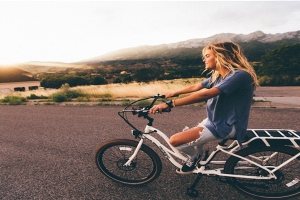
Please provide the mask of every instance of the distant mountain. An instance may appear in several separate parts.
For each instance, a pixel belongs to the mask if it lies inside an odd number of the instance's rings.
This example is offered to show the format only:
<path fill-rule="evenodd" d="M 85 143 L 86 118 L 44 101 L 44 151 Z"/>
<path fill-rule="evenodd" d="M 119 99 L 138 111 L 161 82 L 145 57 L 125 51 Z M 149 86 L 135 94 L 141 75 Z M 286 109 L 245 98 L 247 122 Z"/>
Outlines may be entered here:
<path fill-rule="evenodd" d="M 26 71 L 13 67 L 0 67 L 0 83 L 15 82 L 33 81 L 37 81 L 36 79 L 32 78 L 32 74 Z"/>
<path fill-rule="evenodd" d="M 196 67 L 200 65 L 204 66 L 202 60 L 202 50 L 207 44 L 222 41 L 232 41 L 238 43 L 242 48 L 246 56 L 250 62 L 260 62 L 262 56 L 282 44 L 291 45 L 300 42 L 300 31 L 274 34 L 266 34 L 261 31 L 258 31 L 248 34 L 221 33 L 207 38 L 192 39 L 175 43 L 150 46 L 145 45 L 131 48 L 122 49 L 99 56 L 73 63 L 40 62 L 34 62 L 22 63 L 14 67 L 16 67 L 35 74 L 45 72 L 76 71 L 97 68 L 101 68 L 107 70 L 128 70 L 152 67 L 172 67 L 170 68 L 195 66 Z"/>
<path fill-rule="evenodd" d="M 53 73 L 67 70 L 72 71 L 72 70 L 85 69 L 90 69 L 90 67 L 84 64 L 63 63 L 61 62 L 47 62 L 31 61 L 33 62 L 29 62 L 17 64 L 14 67 L 36 74 L 41 73 L 49 72 Z"/>
<path fill-rule="evenodd" d="M 115 51 L 96 57 L 79 62 L 80 63 L 85 63 L 92 64 L 96 65 L 104 62 L 138 60 L 175 60 L 179 61 L 188 60 L 201 60 L 201 51 L 207 44 L 216 42 L 225 41 L 232 41 L 240 44 L 244 51 L 249 61 L 260 61 L 261 56 L 270 50 L 275 49 L 278 45 L 282 44 L 286 44 L 290 45 L 300 41 L 300 31 L 291 32 L 274 34 L 266 34 L 261 31 L 257 31 L 246 35 L 242 34 L 224 33 L 219 34 L 206 38 L 192 39 L 176 43 L 166 44 L 151 46 L 141 46 L 130 48 L 122 49 Z"/>

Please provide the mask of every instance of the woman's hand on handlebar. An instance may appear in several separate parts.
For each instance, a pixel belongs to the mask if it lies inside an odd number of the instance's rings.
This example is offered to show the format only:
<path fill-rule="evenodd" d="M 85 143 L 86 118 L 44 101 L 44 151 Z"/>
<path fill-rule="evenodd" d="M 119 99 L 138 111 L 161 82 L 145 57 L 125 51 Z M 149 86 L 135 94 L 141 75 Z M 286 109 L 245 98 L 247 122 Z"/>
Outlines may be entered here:
<path fill-rule="evenodd" d="M 164 111 L 162 110 L 169 109 L 169 106 L 165 103 L 160 103 L 162 104 L 154 105 L 149 111 L 150 114 L 154 114 L 158 112 L 161 113 Z"/>

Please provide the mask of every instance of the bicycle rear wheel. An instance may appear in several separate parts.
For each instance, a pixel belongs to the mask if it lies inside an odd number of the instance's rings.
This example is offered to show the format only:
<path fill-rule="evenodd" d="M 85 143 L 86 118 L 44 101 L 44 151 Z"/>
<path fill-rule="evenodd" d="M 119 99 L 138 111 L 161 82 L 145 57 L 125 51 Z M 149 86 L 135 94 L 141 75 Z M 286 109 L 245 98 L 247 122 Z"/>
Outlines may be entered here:
<path fill-rule="evenodd" d="M 95 158 L 96 164 L 100 171 L 105 175 L 111 179 L 120 183 L 131 185 L 140 185 L 148 183 L 152 181 L 157 178 L 160 174 L 162 169 L 162 164 L 160 159 L 156 153 L 152 149 L 147 146 L 143 144 L 140 149 L 137 155 L 131 163 L 130 166 L 123 166 L 128 160 L 135 150 L 139 142 L 133 140 L 119 139 L 110 141 L 100 146 L 95 154 Z"/>
<path fill-rule="evenodd" d="M 231 183 L 232 183 L 235 188 L 248 194 L 255 197 L 262 198 L 279 199 L 288 198 L 296 196 L 300 194 L 300 156 L 292 161 L 275 172 L 277 179 L 265 180 L 255 180 L 251 179 L 239 178 L 225 177 Z M 264 146 L 258 146 L 256 147 L 250 147 L 240 150 L 237 154 L 241 156 L 249 159 L 264 166 L 271 170 L 278 166 L 292 157 L 299 153 L 299 150 L 297 149 L 285 146 L 274 146 L 268 147 Z M 229 174 L 233 174 L 249 176 L 257 176 L 266 177 L 268 176 L 268 172 L 248 162 L 234 156 L 231 156 L 227 161 L 224 167 L 224 172 Z"/>

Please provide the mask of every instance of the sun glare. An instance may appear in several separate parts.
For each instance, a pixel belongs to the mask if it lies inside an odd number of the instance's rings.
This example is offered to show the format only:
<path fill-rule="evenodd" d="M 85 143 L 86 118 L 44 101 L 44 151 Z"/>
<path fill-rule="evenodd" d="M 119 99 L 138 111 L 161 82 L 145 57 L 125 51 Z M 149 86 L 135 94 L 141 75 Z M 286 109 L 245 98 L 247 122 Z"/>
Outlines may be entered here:
<path fill-rule="evenodd" d="M 6 68 L 12 66 L 10 65 L 4 65 L 0 64 L 0 68 Z"/>

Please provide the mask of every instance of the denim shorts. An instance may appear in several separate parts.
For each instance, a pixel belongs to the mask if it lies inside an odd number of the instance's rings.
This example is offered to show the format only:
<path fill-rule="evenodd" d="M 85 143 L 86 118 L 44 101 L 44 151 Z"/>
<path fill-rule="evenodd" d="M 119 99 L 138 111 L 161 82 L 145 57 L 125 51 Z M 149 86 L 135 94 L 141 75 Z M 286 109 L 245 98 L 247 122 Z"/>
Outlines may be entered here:
<path fill-rule="evenodd" d="M 198 138 L 195 142 L 198 140 L 201 140 L 209 142 L 210 141 L 221 139 L 222 138 L 219 138 L 213 135 L 211 131 L 206 127 L 205 126 L 206 122 L 207 124 L 208 119 L 207 118 L 205 119 L 196 126 L 199 127 L 203 127 L 203 128 L 202 132 L 199 132 L 200 136 L 200 138 Z M 236 130 L 234 124 L 233 127 L 231 131 L 224 139 L 230 138 L 234 138 L 236 133 Z"/>
<path fill-rule="evenodd" d="M 185 144 L 181 145 L 177 147 L 176 148 L 180 151 L 186 154 L 191 157 L 195 156 L 198 154 L 202 155 L 204 150 L 203 149 L 204 145 L 209 142 L 222 139 L 213 135 L 212 133 L 205 125 L 208 119 L 206 118 L 200 123 L 195 127 L 203 127 L 203 131 L 199 132 L 200 137 L 195 140 Z M 225 139 L 230 138 L 234 138 L 236 133 L 236 130 L 234 125 L 233 128 L 229 135 L 224 138 Z"/>

